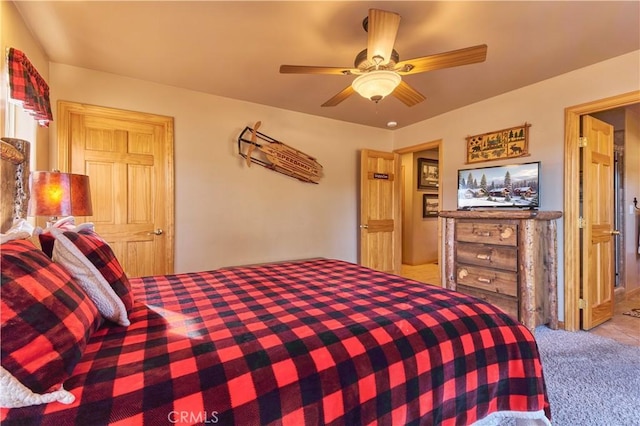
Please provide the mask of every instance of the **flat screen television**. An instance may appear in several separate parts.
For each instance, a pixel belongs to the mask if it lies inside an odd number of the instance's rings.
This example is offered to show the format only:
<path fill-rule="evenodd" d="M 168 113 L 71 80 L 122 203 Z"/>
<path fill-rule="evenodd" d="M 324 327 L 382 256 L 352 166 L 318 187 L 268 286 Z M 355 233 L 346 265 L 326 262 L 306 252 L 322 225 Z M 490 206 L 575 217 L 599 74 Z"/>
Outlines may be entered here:
<path fill-rule="evenodd" d="M 530 162 L 526 163 L 478 168 L 460 169 L 458 173 L 458 209 L 516 208 L 535 209 L 540 207 L 540 194 L 539 179 L 541 162 Z"/>

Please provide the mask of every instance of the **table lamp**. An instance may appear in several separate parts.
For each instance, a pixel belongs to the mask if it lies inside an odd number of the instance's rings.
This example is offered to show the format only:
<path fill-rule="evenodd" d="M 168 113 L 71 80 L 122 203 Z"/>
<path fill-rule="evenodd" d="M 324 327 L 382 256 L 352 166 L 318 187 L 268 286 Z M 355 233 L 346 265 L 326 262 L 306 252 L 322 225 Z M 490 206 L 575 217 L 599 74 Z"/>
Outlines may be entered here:
<path fill-rule="evenodd" d="M 85 175 L 66 173 L 55 171 L 35 171 L 30 174 L 30 188 L 31 194 L 29 206 L 29 216 L 49 216 L 47 227 L 56 221 L 59 216 L 89 216 L 93 215 L 89 182 L 89 177 Z"/>

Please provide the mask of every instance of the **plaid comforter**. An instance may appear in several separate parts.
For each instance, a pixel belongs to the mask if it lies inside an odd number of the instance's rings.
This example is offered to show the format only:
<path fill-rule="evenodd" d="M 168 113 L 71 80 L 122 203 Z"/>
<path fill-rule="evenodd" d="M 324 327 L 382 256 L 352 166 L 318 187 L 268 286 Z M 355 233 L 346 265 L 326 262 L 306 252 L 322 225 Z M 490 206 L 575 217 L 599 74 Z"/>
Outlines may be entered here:
<path fill-rule="evenodd" d="M 545 424 L 550 414 L 538 351 L 531 333 L 498 309 L 468 296 L 334 260 L 323 259 L 258 266 L 229 268 L 213 271 L 131 279 L 136 301 L 128 327 L 106 324 L 92 336 L 82 360 L 64 386 L 77 397 L 71 406 L 58 403 L 2 411 L 2 425 L 48 424 L 52 425 L 219 424 L 227 425 L 382 424 L 466 425 L 511 411 L 511 415 L 537 418 Z"/>

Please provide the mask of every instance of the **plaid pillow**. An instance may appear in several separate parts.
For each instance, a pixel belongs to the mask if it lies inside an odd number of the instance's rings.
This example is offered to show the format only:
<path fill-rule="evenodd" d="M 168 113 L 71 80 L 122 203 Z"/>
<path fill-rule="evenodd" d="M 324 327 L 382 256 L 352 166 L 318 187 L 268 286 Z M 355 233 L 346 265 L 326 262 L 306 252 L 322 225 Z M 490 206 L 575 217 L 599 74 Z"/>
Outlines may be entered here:
<path fill-rule="evenodd" d="M 93 227 L 93 223 L 84 223 L 76 227 L 75 222 L 75 216 L 68 216 L 58 220 L 42 231 L 38 236 L 42 250 L 47 256 L 52 257 L 53 247 L 55 240 L 54 236 L 49 232 L 54 228 L 66 231 L 78 231 L 78 227 L 87 226 Z"/>
<path fill-rule="evenodd" d="M 2 384 L 0 388 L 0 400 L 3 406 L 14 406 L 38 404 L 47 401 L 47 396 L 67 403 L 74 398 L 61 388 L 61 384 L 71 373 L 83 354 L 88 339 L 103 322 L 94 304 L 63 268 L 55 264 L 29 240 L 14 240 L 1 245 L 0 249 L 1 275 L 1 292 L 0 311 L 2 340 L 1 344 Z"/>
<path fill-rule="evenodd" d="M 129 281 L 127 277 L 110 246 L 92 230 L 87 228 L 81 229 L 77 232 L 60 230 L 55 228 L 50 230 L 56 240 L 53 250 L 52 257 L 55 262 L 63 265 L 84 289 L 94 302 L 103 316 L 108 319 L 121 325 L 128 326 L 130 322 L 127 316 L 133 306 L 133 298 Z"/>
<path fill-rule="evenodd" d="M 38 236 L 41 246 L 42 250 L 47 256 L 51 258 L 53 250 L 53 246 L 55 241 L 55 238 L 50 234 L 52 233 L 43 233 Z"/>

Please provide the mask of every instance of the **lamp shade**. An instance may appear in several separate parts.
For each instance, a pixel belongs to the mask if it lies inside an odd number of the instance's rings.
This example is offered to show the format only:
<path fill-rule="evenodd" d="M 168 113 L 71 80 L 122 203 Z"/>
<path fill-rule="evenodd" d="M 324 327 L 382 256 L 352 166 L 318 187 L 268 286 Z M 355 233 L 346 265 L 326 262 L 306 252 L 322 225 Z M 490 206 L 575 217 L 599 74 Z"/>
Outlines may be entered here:
<path fill-rule="evenodd" d="M 48 216 L 52 217 L 63 216 L 89 216 L 93 215 L 89 182 L 89 177 L 85 175 L 56 172 L 35 171 L 30 174 L 30 186 L 31 196 L 29 206 L 29 216 Z"/>
<path fill-rule="evenodd" d="M 395 72 L 384 70 L 374 70 L 376 71 L 371 71 L 358 77 L 352 82 L 353 89 L 362 96 L 375 102 L 377 102 L 393 92 L 400 83 L 401 81 L 401 76 Z"/>

